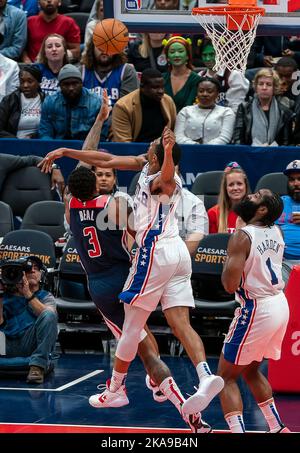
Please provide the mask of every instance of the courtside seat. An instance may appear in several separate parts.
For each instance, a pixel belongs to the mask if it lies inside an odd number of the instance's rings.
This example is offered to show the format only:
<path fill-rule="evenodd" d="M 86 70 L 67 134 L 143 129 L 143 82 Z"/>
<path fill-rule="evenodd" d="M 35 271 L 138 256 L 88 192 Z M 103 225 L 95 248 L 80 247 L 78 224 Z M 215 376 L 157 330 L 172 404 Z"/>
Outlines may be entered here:
<path fill-rule="evenodd" d="M 49 175 L 41 172 L 39 168 L 35 167 L 27 167 L 10 173 L 6 178 L 3 184 L 3 188 L 0 196 L 0 200 L 8 204 L 12 209 L 14 216 L 18 216 L 23 217 L 26 210 L 32 203 L 43 200 L 53 200 L 53 193 L 51 190 L 51 181 Z"/>
<path fill-rule="evenodd" d="M 286 175 L 285 175 L 281 172 L 276 172 L 272 173 L 269 173 L 262 176 L 257 183 L 255 188 L 255 192 L 256 192 L 261 189 L 269 189 L 276 193 L 280 195 L 286 195 L 287 193 L 287 184 L 288 180 Z"/>
<path fill-rule="evenodd" d="M 22 220 L 21 229 L 30 229 L 34 230 L 43 231 L 51 236 L 54 242 L 59 238 L 63 237 L 65 233 L 64 220 L 64 211 L 65 213 L 64 203 L 58 201 L 50 200 L 42 201 L 36 202 L 30 205 L 27 209 Z"/>
<path fill-rule="evenodd" d="M 196 195 L 203 195 L 203 200 L 206 210 L 217 204 L 221 181 L 224 173 L 223 171 L 208 171 L 198 175 L 195 180 L 192 187 L 191 192 Z"/>
<path fill-rule="evenodd" d="M 0 202 L 0 238 L 1 238 L 7 233 L 13 230 L 14 229 L 13 216 L 12 211 L 9 205 L 1 201 Z"/>
<path fill-rule="evenodd" d="M 192 260 L 192 280 L 195 302 L 195 310 L 191 312 L 194 319 L 194 326 L 196 329 L 198 324 L 199 329 L 209 320 L 210 330 L 214 329 L 217 336 L 222 333 L 227 329 L 223 327 L 224 319 L 227 326 L 233 315 L 237 304 L 235 300 L 234 294 L 229 294 L 225 291 L 221 282 L 221 277 L 223 266 L 227 253 L 227 245 L 230 235 L 228 234 L 219 233 L 205 236 L 199 243 L 196 253 Z"/>

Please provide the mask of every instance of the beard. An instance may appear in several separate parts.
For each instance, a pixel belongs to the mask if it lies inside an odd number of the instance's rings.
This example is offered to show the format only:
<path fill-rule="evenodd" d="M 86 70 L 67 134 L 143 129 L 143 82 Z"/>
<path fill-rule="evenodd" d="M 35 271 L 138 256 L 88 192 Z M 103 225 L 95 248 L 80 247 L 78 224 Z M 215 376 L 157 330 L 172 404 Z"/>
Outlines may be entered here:
<path fill-rule="evenodd" d="M 241 217 L 244 222 L 247 223 L 254 217 L 259 206 L 246 197 L 246 198 L 241 201 L 234 206 L 233 210 L 237 215 Z"/>
<path fill-rule="evenodd" d="M 289 185 L 288 183 L 287 190 L 288 194 L 295 202 L 299 202 L 300 204 L 300 191 L 296 192 L 294 188 L 293 190 Z"/>

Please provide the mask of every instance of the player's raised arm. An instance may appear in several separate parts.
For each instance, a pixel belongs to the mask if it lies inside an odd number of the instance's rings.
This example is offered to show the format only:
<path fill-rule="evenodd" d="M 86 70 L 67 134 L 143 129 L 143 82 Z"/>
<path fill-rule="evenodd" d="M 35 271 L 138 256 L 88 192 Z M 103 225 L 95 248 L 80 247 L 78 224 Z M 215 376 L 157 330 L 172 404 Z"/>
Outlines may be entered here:
<path fill-rule="evenodd" d="M 161 172 L 159 176 L 153 181 L 151 188 L 151 193 L 158 193 L 168 195 L 169 197 L 173 195 L 176 186 L 175 177 L 175 166 L 173 156 L 173 149 L 176 142 L 174 133 L 169 129 L 165 127 L 162 138 L 162 143 L 164 150 L 164 157 L 163 162 L 161 168 Z"/>
<path fill-rule="evenodd" d="M 145 155 L 135 156 L 116 156 L 105 152 L 90 150 L 84 151 L 84 152 L 72 149 L 64 148 L 60 148 L 47 154 L 46 156 L 38 165 L 41 169 L 41 171 L 46 173 L 51 171 L 52 165 L 54 161 L 62 157 L 67 157 L 79 160 L 89 165 L 105 168 L 112 168 L 122 170 L 134 170 L 138 171 L 141 170 L 146 162 Z"/>
<path fill-rule="evenodd" d="M 227 259 L 224 266 L 221 279 L 225 290 L 231 294 L 235 292 L 239 287 L 241 283 L 241 279 L 245 263 L 250 251 L 250 240 L 247 234 L 240 230 L 231 236 L 228 244 L 227 255 Z"/>

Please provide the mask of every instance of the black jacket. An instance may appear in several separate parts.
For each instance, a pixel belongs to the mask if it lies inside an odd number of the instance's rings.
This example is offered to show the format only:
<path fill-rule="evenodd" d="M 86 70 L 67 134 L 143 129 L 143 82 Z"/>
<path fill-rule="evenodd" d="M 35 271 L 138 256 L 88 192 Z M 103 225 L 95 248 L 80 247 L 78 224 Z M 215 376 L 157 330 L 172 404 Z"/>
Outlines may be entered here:
<path fill-rule="evenodd" d="M 252 105 L 253 99 L 249 100 L 251 101 L 240 104 L 237 111 L 232 141 L 233 144 L 250 145 L 252 144 L 253 138 L 251 134 L 252 125 L 253 121 L 252 110 Z M 294 141 L 293 138 L 293 125 L 294 113 L 286 107 L 279 102 L 278 101 L 278 105 L 280 113 L 280 118 L 277 136 L 275 139 L 279 146 L 285 146 L 292 145 Z"/>
<path fill-rule="evenodd" d="M 20 91 L 19 89 L 8 95 L 3 98 L 0 104 L 0 138 L 16 138 L 21 112 L 21 102 Z M 44 94 L 40 94 L 42 102 L 44 98 Z"/>

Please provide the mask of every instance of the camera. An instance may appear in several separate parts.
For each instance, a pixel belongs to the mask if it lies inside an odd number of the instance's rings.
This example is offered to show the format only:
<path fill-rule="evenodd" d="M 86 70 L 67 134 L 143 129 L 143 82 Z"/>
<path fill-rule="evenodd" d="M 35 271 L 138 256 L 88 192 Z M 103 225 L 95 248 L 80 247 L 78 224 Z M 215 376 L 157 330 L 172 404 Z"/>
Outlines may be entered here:
<path fill-rule="evenodd" d="M 1 281 L 4 286 L 9 285 L 9 286 L 13 285 L 13 286 L 21 282 L 23 277 L 23 273 L 31 271 L 33 264 L 30 259 L 24 257 L 17 260 L 8 260 L 4 262 L 0 263 L 1 275 Z"/>

